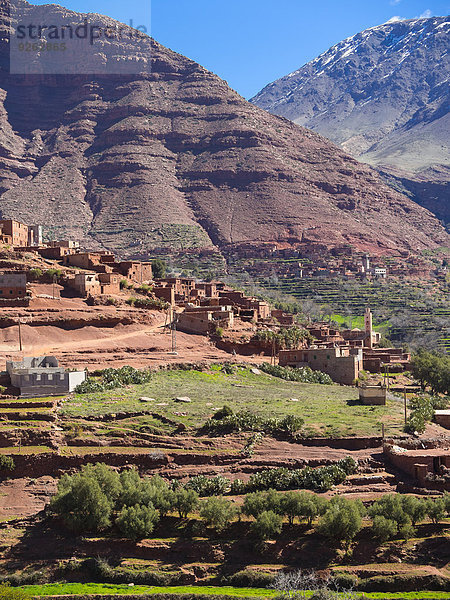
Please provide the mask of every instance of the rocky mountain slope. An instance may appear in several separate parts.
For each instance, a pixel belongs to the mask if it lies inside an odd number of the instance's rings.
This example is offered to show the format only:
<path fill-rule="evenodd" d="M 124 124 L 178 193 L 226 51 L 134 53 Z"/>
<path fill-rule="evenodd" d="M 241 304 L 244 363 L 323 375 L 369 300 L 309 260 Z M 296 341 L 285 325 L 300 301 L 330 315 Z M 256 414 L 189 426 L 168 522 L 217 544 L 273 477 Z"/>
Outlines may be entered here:
<path fill-rule="evenodd" d="M 298 70 L 269 85 L 251 100 L 255 104 L 275 114 L 284 116 L 303 126 L 311 128 L 339 144 L 352 155 L 377 167 L 389 176 L 389 181 L 437 214 L 442 219 L 450 223 L 449 183 L 450 175 L 450 88 L 449 84 L 450 68 L 449 44 L 450 20 L 447 16 L 391 22 L 368 29 L 341 42 Z"/>
<path fill-rule="evenodd" d="M 347 242 L 374 253 L 391 253 L 407 249 L 414 252 L 447 244 L 449 237 L 431 214 L 384 184 L 374 170 L 358 162 L 324 138 L 246 102 L 223 81 L 194 62 L 175 53 L 149 38 L 135 42 L 102 39 L 98 45 L 80 44 L 75 55 L 39 54 L 30 63 L 30 73 L 15 75 L 8 71 L 9 36 L 5 34 L 1 44 L 0 175 L 0 213 L 45 225 L 47 232 L 57 236 L 70 236 L 117 251 L 124 256 L 142 255 L 162 247 L 222 247 L 247 241 L 321 241 L 331 246 Z M 63 22 L 76 26 L 84 17 L 55 5 L 35 6 L 20 2 L 29 22 Z M 77 74 L 72 70 L 75 63 L 95 72 L 108 65 L 124 65 L 124 73 Z M 65 75 L 32 74 L 49 66 L 62 74 L 69 65 L 73 72 Z M 143 74 L 126 73 L 126 66 L 139 59 Z M 117 25 L 106 17 L 92 16 L 104 27 Z M 11 27 L 18 26 L 13 17 Z"/>

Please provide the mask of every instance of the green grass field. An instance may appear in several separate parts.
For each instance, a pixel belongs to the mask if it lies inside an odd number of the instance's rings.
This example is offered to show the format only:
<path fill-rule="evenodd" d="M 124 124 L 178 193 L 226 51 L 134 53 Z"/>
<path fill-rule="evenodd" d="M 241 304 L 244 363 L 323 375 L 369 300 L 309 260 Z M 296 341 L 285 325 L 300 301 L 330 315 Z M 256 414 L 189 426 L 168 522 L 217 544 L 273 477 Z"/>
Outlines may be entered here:
<path fill-rule="evenodd" d="M 264 374 L 253 374 L 249 368 L 240 368 L 233 375 L 227 375 L 217 366 L 213 366 L 209 372 L 191 371 L 163 371 L 156 373 L 150 383 L 106 392 L 76 396 L 63 404 L 61 414 L 71 420 L 78 418 L 123 412 L 129 413 L 140 412 L 157 413 L 192 428 L 198 428 L 219 408 L 226 404 L 234 410 L 248 410 L 263 416 L 281 416 L 292 413 L 305 419 L 304 433 L 308 435 L 337 436 L 378 435 L 383 422 L 387 429 L 400 430 L 402 419 L 402 405 L 400 401 L 390 401 L 387 406 L 373 407 L 358 405 L 358 389 L 336 385 L 331 386 L 290 382 Z M 174 397 L 187 396 L 193 401 L 185 404 L 175 402 Z M 138 402 L 141 396 L 153 397 L 156 402 L 146 403 Z M 141 417 L 132 417 L 137 428 Z"/>
<path fill-rule="evenodd" d="M 81 595 L 88 595 L 101 594 L 105 595 L 130 594 L 137 595 L 160 594 L 186 594 L 220 596 L 233 596 L 237 598 L 273 598 L 279 593 L 274 590 L 263 588 L 248 588 L 197 586 L 184 586 L 162 587 L 134 585 L 94 584 L 67 583 L 69 584 L 53 584 L 22 586 L 33 597 Z M 416 592 L 408 592 L 388 593 L 384 592 L 370 593 L 364 593 L 364 597 L 373 600 L 446 600 L 450 598 L 450 592 L 418 591 Z"/>

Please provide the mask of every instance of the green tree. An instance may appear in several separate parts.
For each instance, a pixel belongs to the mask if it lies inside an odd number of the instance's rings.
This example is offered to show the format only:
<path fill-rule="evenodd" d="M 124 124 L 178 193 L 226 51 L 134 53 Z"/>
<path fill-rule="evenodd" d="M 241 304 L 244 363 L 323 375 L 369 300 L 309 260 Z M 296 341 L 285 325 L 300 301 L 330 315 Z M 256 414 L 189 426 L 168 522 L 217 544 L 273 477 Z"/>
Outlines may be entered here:
<path fill-rule="evenodd" d="M 447 513 L 447 515 L 450 515 L 450 493 L 446 492 L 445 491 L 443 498 L 442 498 L 444 503 L 445 509 Z"/>
<path fill-rule="evenodd" d="M 62 518 L 67 526 L 75 532 L 92 531 L 96 532 L 105 529 L 111 525 L 110 517 L 112 510 L 112 503 L 102 491 L 98 482 L 92 477 L 81 474 L 77 474 L 72 476 L 63 476 L 58 485 L 58 492 L 53 498 L 51 504 L 52 509 Z"/>
<path fill-rule="evenodd" d="M 243 514 L 257 518 L 263 511 L 267 510 L 267 501 L 266 494 L 262 492 L 253 492 L 245 495 L 243 504 L 242 509 Z"/>
<path fill-rule="evenodd" d="M 301 493 L 296 491 L 290 491 L 285 494 L 283 494 L 280 503 L 280 508 L 282 512 L 288 519 L 289 525 L 293 525 L 295 518 L 301 513 L 302 497 Z"/>
<path fill-rule="evenodd" d="M 159 259 L 156 259 L 152 261 L 152 268 L 153 276 L 155 279 L 159 279 L 165 277 L 166 271 L 166 264 L 163 260 Z"/>
<path fill-rule="evenodd" d="M 122 491 L 122 485 L 120 479 L 119 474 L 109 466 L 103 463 L 98 463 L 94 465 L 89 464 L 83 467 L 81 473 L 85 476 L 91 477 L 97 481 L 101 490 L 106 496 L 110 502 L 116 502 Z"/>
<path fill-rule="evenodd" d="M 434 500 L 429 498 L 426 502 L 426 510 L 428 515 L 432 521 L 436 525 L 445 518 L 446 514 L 446 506 L 445 502 L 443 498 L 438 498 Z"/>
<path fill-rule="evenodd" d="M 252 531 L 260 540 L 272 539 L 281 533 L 283 521 L 280 515 L 271 510 L 260 513 L 255 522 L 251 526 Z"/>
<path fill-rule="evenodd" d="M 407 512 L 405 511 L 401 496 L 398 494 L 386 494 L 372 504 L 368 511 L 370 516 L 373 518 L 377 515 L 385 517 L 386 519 L 395 521 L 399 527 L 404 525 L 410 523 L 411 519 Z"/>
<path fill-rule="evenodd" d="M 406 523 L 399 528 L 398 532 L 400 537 L 406 541 L 407 541 L 412 538 L 415 534 L 416 533 L 414 528 L 411 523 Z"/>
<path fill-rule="evenodd" d="M 116 524 L 120 531 L 127 537 L 133 540 L 141 539 L 149 536 L 153 531 L 155 526 L 159 519 L 159 513 L 151 504 L 145 506 L 141 505 L 129 506 L 124 507 L 116 520 Z"/>
<path fill-rule="evenodd" d="M 373 520 L 372 529 L 372 533 L 374 537 L 382 543 L 388 540 L 393 539 L 397 535 L 398 529 L 397 523 L 393 520 L 387 519 L 383 516 L 379 515 L 376 515 Z"/>
<path fill-rule="evenodd" d="M 39 268 L 33 268 L 29 270 L 29 274 L 30 278 L 34 280 L 38 280 L 43 274 L 42 270 Z"/>
<path fill-rule="evenodd" d="M 417 498 L 413 496 L 405 495 L 401 499 L 404 512 L 408 515 L 411 521 L 413 527 L 415 527 L 417 523 L 424 520 L 426 516 L 427 512 L 427 506 L 426 502 L 422 499 Z"/>
<path fill-rule="evenodd" d="M 199 500 L 199 496 L 195 491 L 191 489 L 180 488 L 175 491 L 174 496 L 174 506 L 177 510 L 179 514 L 180 518 L 187 518 L 188 514 L 197 508 Z"/>
<path fill-rule="evenodd" d="M 227 527 L 235 516 L 237 511 L 233 503 L 222 497 L 210 497 L 202 502 L 200 510 L 200 515 L 205 521 L 207 525 L 217 530 L 222 530 Z"/>
<path fill-rule="evenodd" d="M 342 544 L 348 549 L 352 541 L 362 527 L 362 516 L 364 513 L 362 503 L 336 496 L 331 500 L 325 513 L 320 520 L 317 528 L 318 532 L 334 542 Z"/>
<path fill-rule="evenodd" d="M 313 520 L 322 515 L 326 512 L 328 505 L 328 501 L 324 498 L 315 494 L 305 492 L 301 492 L 301 500 L 298 515 L 300 521 L 305 520 L 307 521 L 308 527 L 311 527 Z"/>

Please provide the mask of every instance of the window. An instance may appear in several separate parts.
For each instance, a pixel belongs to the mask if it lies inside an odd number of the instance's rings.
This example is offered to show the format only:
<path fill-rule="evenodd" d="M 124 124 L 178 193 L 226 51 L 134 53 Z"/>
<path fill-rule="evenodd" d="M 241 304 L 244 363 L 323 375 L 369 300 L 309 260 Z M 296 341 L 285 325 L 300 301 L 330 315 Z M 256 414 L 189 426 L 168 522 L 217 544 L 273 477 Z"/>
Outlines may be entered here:
<path fill-rule="evenodd" d="M 330 355 L 327 355 L 327 360 L 330 360 L 331 356 L 330 358 Z"/>
<path fill-rule="evenodd" d="M 315 355 L 313 356 L 314 360 L 317 360 L 317 355 Z"/>

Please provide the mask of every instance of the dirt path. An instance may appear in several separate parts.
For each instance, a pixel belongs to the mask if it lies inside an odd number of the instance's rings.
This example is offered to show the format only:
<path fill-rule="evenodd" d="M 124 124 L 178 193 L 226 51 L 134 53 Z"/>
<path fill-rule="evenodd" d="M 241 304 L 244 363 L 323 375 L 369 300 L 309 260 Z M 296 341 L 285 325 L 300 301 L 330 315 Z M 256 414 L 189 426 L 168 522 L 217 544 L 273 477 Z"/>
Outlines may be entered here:
<path fill-rule="evenodd" d="M 90 340 L 77 341 L 63 341 L 44 347 L 34 347 L 35 354 L 47 354 L 59 350 L 69 350 L 73 348 L 80 350 L 87 348 L 95 348 L 99 346 L 99 341 L 98 337 Z M 165 318 L 161 317 L 157 323 L 151 326 L 131 325 L 132 330 L 124 333 L 114 333 L 106 338 L 109 342 L 116 342 L 126 340 L 138 336 L 151 333 L 163 328 L 165 323 Z"/>

